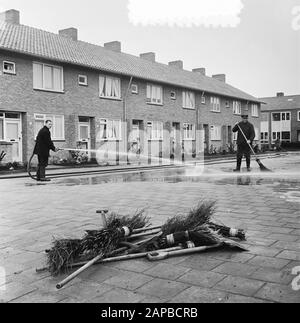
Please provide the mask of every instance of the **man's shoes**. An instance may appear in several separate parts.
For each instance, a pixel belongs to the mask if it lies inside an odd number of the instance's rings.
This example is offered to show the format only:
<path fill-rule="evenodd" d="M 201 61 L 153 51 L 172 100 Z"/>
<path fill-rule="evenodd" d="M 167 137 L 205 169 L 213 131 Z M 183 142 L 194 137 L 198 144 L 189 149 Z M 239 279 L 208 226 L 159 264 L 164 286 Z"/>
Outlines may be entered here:
<path fill-rule="evenodd" d="M 41 182 L 49 182 L 52 180 L 45 178 L 40 179 Z"/>
<path fill-rule="evenodd" d="M 239 169 L 234 169 L 233 172 L 241 172 L 241 170 Z"/>

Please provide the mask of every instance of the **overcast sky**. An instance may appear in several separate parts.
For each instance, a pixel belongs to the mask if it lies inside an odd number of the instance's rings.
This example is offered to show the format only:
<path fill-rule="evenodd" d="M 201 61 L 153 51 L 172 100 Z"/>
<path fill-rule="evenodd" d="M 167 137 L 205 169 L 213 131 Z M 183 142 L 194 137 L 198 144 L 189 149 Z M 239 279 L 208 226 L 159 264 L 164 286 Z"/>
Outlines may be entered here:
<path fill-rule="evenodd" d="M 184 60 L 184 68 L 188 70 L 200 67 L 206 67 L 208 75 L 223 73 L 227 74 L 227 82 L 257 97 L 273 96 L 278 92 L 284 92 L 288 94 L 300 94 L 300 17 L 297 21 L 298 14 L 292 13 L 293 8 L 300 6 L 300 0 L 240 0 L 244 6 L 240 14 L 241 22 L 234 27 L 212 27 L 208 28 L 200 25 L 186 26 L 171 26 L 162 24 L 145 26 L 141 24 L 135 25 L 129 18 L 128 0 L 46 0 L 0 0 L 0 10 L 15 9 L 21 11 L 21 23 L 27 25 L 56 33 L 59 29 L 74 27 L 78 28 L 80 40 L 102 45 L 106 42 L 117 40 L 122 41 L 122 51 L 135 55 L 150 51 L 156 52 L 158 62 L 165 63 L 179 59 Z M 167 16 L 172 7 L 161 5 L 158 9 L 161 14 L 165 7 L 164 16 Z M 180 6 L 184 6 L 188 0 L 177 0 Z M 293 20 L 295 25 L 299 24 L 299 30 L 292 27 Z M 170 0 L 161 0 L 157 3 L 162 3 Z M 226 1 L 240 1 L 238 0 L 222 0 Z"/>

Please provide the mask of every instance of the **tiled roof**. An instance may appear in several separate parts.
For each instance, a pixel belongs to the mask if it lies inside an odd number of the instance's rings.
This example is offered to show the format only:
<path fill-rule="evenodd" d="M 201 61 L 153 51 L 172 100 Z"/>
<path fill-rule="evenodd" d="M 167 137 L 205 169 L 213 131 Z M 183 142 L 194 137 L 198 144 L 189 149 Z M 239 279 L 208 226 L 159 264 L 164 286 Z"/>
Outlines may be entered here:
<path fill-rule="evenodd" d="M 265 98 L 261 98 L 262 101 L 266 103 L 266 105 L 262 105 L 262 112 L 264 112 L 276 110 L 300 110 L 300 95 L 294 95 L 292 96 L 272 97 Z"/>
<path fill-rule="evenodd" d="M 99 70 L 133 77 L 142 79 L 181 87 L 194 90 L 203 91 L 211 93 L 249 101 L 260 102 L 258 99 L 228 84 L 201 74 L 184 70 L 177 69 L 164 64 L 151 62 L 132 55 L 112 51 L 100 46 L 80 41 L 75 41 L 59 35 L 27 26 L 0 22 L 0 49 L 31 55 L 63 63 L 69 63 Z"/>

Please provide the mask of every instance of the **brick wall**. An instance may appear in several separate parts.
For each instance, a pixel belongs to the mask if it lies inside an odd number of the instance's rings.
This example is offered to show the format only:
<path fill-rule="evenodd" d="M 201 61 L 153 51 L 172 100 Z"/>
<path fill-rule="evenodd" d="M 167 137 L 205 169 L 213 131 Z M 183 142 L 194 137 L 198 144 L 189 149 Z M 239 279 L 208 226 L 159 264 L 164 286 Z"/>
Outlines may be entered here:
<path fill-rule="evenodd" d="M 33 81 L 32 62 L 37 61 L 47 63 L 51 62 L 0 51 L 0 62 L 7 60 L 16 62 L 16 75 L 0 75 L 0 110 L 22 112 L 24 113 L 23 124 L 23 140 L 24 160 L 28 159 L 34 147 L 34 113 L 40 113 L 65 115 L 65 141 L 55 142 L 56 147 L 75 148 L 78 140 L 78 117 L 83 116 L 91 118 L 91 130 L 92 148 L 98 149 L 103 143 L 97 142 L 96 135 L 100 126 L 100 118 L 105 118 L 113 120 L 121 120 L 123 116 L 123 100 L 108 100 L 99 98 L 99 72 L 76 66 L 53 63 L 64 67 L 64 93 L 56 93 L 34 90 Z M 146 88 L 147 82 L 134 78 L 133 83 L 138 85 L 139 94 L 133 94 L 130 89 L 126 102 L 128 126 L 128 134 L 132 128 L 132 120 L 142 120 L 145 128 L 148 121 L 162 121 L 166 130 L 170 130 L 172 123 L 177 122 L 181 124 L 181 130 L 183 123 L 192 123 L 202 130 L 204 124 L 232 126 L 240 120 L 240 116 L 234 116 L 232 108 L 225 108 L 225 98 L 221 98 L 221 113 L 212 113 L 210 105 L 210 95 L 206 93 L 206 104 L 202 106 L 200 93 L 196 94 L 196 110 L 182 109 L 182 89 L 171 86 L 164 85 L 164 106 L 147 104 L 146 97 Z M 88 75 L 88 87 L 78 85 L 78 74 Z M 123 99 L 129 84 L 130 77 L 121 77 Z M 185 143 L 186 147 L 190 145 L 190 151 L 195 149 L 196 143 Z M 260 124 L 259 119 L 250 119 L 257 128 Z M 120 146 L 121 152 L 126 151 L 126 145 L 121 141 Z M 220 147 L 225 143 L 221 142 L 212 142 L 216 147 Z M 171 99 L 171 91 L 176 91 L 176 100 Z M 144 149 L 147 153 L 147 141 L 144 145 Z M 163 154 L 167 157 L 165 146 Z M 113 147 L 116 143 L 110 143 Z"/>

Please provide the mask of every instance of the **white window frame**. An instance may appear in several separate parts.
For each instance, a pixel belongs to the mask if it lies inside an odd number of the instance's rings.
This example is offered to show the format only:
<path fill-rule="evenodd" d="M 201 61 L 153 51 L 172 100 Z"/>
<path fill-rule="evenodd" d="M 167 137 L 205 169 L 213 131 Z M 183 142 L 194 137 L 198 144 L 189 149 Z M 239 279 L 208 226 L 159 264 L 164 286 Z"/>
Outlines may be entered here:
<path fill-rule="evenodd" d="M 297 113 L 297 121 L 300 121 L 300 110 L 298 110 Z"/>
<path fill-rule="evenodd" d="M 100 121 L 100 128 L 102 125 L 106 125 L 107 129 L 106 130 L 106 136 L 105 138 L 101 137 L 101 131 L 100 134 L 100 141 L 121 141 L 122 139 L 122 124 L 121 120 L 113 120 L 106 118 L 101 118 Z M 115 124 L 117 124 L 118 122 L 119 132 L 119 136 L 109 136 L 109 134 L 113 134 L 113 130 L 115 128 Z M 112 129 L 108 129 L 108 128 L 111 124 L 112 128 Z"/>
<path fill-rule="evenodd" d="M 222 130 L 221 126 L 213 125 L 211 125 L 210 128 L 210 133 L 211 141 L 221 141 L 221 128 Z M 219 131 L 216 131 L 217 130 Z"/>
<path fill-rule="evenodd" d="M 0 114 L 0 120 L 4 121 L 3 122 L 3 137 L 2 140 L 0 136 L 0 142 L 3 141 L 5 141 L 5 114 L 4 111 L 2 117 Z M 2 112 L 1 113 L 2 115 Z"/>
<path fill-rule="evenodd" d="M 147 91 L 147 103 L 150 104 L 154 105 L 158 105 L 162 106 L 164 103 L 163 96 L 163 87 L 158 85 L 148 83 L 146 93 Z M 157 96 L 158 91 L 157 93 L 158 89 L 160 92 L 160 98 L 157 97 L 159 96 L 154 97 L 152 96 L 155 92 Z"/>
<path fill-rule="evenodd" d="M 242 113 L 242 105 L 240 101 L 233 101 L 233 114 L 236 115 L 241 115 Z"/>
<path fill-rule="evenodd" d="M 206 97 L 202 95 L 201 98 L 201 104 L 206 104 Z"/>
<path fill-rule="evenodd" d="M 195 110 L 196 108 L 196 97 L 195 92 L 191 91 L 183 91 L 182 94 L 182 100 L 183 108 L 186 109 Z M 190 99 L 192 96 L 193 100 L 189 99 L 191 100 L 186 99 L 189 97 Z M 189 103 L 194 103 L 190 105 Z"/>
<path fill-rule="evenodd" d="M 54 126 L 50 129 L 51 135 L 51 139 L 54 141 L 65 141 L 65 119 L 64 115 L 60 115 L 44 114 L 37 113 L 35 114 L 34 115 L 34 123 L 37 119 L 39 121 L 43 121 L 44 123 L 44 125 L 47 120 L 51 120 L 53 125 Z M 56 126 L 55 119 L 57 117 L 62 117 L 62 131 L 63 137 L 59 138 L 60 137 L 55 137 L 54 133 L 56 132 L 54 130 Z M 34 135 L 36 139 L 36 137 L 38 133 L 35 133 Z"/>
<path fill-rule="evenodd" d="M 82 86 L 88 86 L 88 79 L 87 75 L 78 75 L 78 84 Z M 81 83 L 80 78 L 84 78 L 84 81 L 82 82 Z"/>
<path fill-rule="evenodd" d="M 131 88 L 132 90 L 132 94 L 138 94 L 139 93 L 139 89 L 137 84 L 132 84 Z"/>
<path fill-rule="evenodd" d="M 147 136 L 149 141 L 162 141 L 164 137 L 164 126 L 163 122 L 157 121 L 150 121 L 148 122 L 147 123 Z M 150 131 L 150 126 L 151 128 L 151 134 Z M 155 126 L 156 124 L 156 128 Z"/>
<path fill-rule="evenodd" d="M 8 61 L 3 61 L 3 73 L 5 74 L 16 75 L 16 64 L 14 62 Z M 4 64 L 11 64 L 13 67 L 13 71 L 7 70 L 6 70 L 4 66 L 6 65 Z"/>
<path fill-rule="evenodd" d="M 121 100 L 121 79 L 117 77 L 111 76 L 110 75 L 100 74 L 99 79 L 99 97 L 104 99 Z M 112 82 L 117 81 L 118 83 L 118 89 L 119 95 L 115 96 L 106 94 L 106 87 L 107 81 L 109 78 Z M 102 81 L 101 83 L 101 78 L 104 78 L 103 89 L 101 89 Z"/>
<path fill-rule="evenodd" d="M 252 117 L 257 117 L 258 119 L 259 115 L 258 104 L 253 104 L 252 103 L 251 108 Z"/>
<path fill-rule="evenodd" d="M 196 129 L 195 124 L 189 123 L 184 123 L 183 126 L 183 139 L 186 141 L 191 141 L 195 140 L 196 136 Z"/>
<path fill-rule="evenodd" d="M 34 61 L 32 65 L 37 64 L 42 66 L 43 75 L 42 76 L 42 80 L 43 86 L 41 87 L 35 87 L 33 83 L 33 88 L 36 90 L 40 90 L 44 91 L 60 93 L 64 93 L 64 70 L 62 66 L 47 64 L 39 62 Z M 48 67 L 60 69 L 61 73 L 61 88 L 60 90 L 50 89 L 45 88 L 45 69 L 46 65 Z M 33 70 L 33 79 L 34 77 L 34 68 Z"/>
<path fill-rule="evenodd" d="M 212 112 L 216 112 L 220 113 L 221 111 L 221 107 L 220 98 L 216 97 L 211 97 L 211 105 L 212 109 L 211 110 Z"/>

